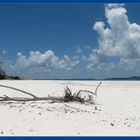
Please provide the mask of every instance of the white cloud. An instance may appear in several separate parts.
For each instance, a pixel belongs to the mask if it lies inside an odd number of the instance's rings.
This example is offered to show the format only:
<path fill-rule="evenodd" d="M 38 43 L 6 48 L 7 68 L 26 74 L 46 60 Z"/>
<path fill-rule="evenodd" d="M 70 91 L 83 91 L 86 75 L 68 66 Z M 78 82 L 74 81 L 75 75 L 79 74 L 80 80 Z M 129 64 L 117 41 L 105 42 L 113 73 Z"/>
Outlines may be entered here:
<path fill-rule="evenodd" d="M 105 28 L 103 22 L 96 22 L 94 25 L 94 30 L 96 30 L 98 32 L 99 36 L 99 47 L 100 45 L 98 52 L 102 54 L 104 54 L 108 56 L 118 56 L 126 58 L 131 58 L 140 57 L 140 27 L 138 24 L 134 23 L 131 24 L 128 20 L 128 18 L 126 14 L 127 12 L 125 8 L 120 5 L 116 4 L 118 5 L 113 4 L 113 6 L 107 5 L 105 8 L 105 14 L 110 28 Z"/>
<path fill-rule="evenodd" d="M 78 62 L 80 61 L 71 59 L 68 55 L 63 55 L 65 56 L 61 59 L 57 56 L 56 56 L 54 52 L 50 50 L 49 50 L 44 53 L 42 53 L 38 51 L 33 52 L 33 51 L 30 52 L 28 57 L 19 52 L 17 55 L 17 60 L 16 64 L 13 68 L 15 69 L 16 73 L 25 75 L 33 77 L 33 76 L 38 77 L 41 75 L 47 77 L 51 76 L 49 75 L 52 74 L 54 75 L 52 76 L 56 76 L 55 73 L 59 74 L 62 74 L 66 72 L 74 71 L 75 67 L 80 63 Z M 62 75 L 59 75 L 59 76 L 60 77 Z M 36 75 L 39 74 L 41 74 L 40 75 Z"/>
<path fill-rule="evenodd" d="M 98 34 L 98 40 L 99 46 L 97 50 L 93 50 L 91 54 L 89 54 L 87 61 L 89 62 L 87 66 L 87 68 L 93 70 L 97 67 L 104 65 L 104 71 L 106 67 L 108 67 L 114 69 L 119 69 L 120 65 L 124 65 L 125 62 L 125 69 L 129 69 L 128 70 L 133 68 L 133 71 L 137 66 L 138 62 L 140 62 L 140 25 L 136 24 L 137 23 L 132 23 L 128 20 L 127 11 L 123 4 L 108 4 L 106 5 L 105 6 L 105 16 L 107 20 L 108 26 L 108 28 L 103 21 L 98 21 L 94 24 L 93 28 Z M 117 62 L 112 62 L 114 57 L 118 57 L 118 61 Z M 116 65 L 114 67 L 113 63 Z"/>

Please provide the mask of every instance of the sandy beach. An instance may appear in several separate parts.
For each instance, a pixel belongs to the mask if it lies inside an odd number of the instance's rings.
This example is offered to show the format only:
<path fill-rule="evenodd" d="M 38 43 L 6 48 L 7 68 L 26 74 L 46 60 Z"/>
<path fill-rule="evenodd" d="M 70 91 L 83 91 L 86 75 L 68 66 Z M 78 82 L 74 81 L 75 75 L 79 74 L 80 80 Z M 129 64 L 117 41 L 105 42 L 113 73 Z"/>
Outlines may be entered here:
<path fill-rule="evenodd" d="M 54 102 L 50 100 L 46 101 L 33 101 L 23 102 L 6 101 L 0 102 L 0 135 L 3 136 L 139 136 L 140 134 L 140 81 L 102 81 L 102 85 L 98 88 L 97 97 L 95 97 L 95 104 L 72 102 L 64 103 L 66 102 Z M 30 92 L 40 97 L 48 96 L 63 97 L 64 95 L 64 89 L 67 85 L 73 92 L 75 92 L 81 89 L 94 91 L 96 87 L 100 81 L 73 81 L 35 80 L 23 80 L 19 81 L 1 80 L 0 84 L 10 86 Z M 21 97 L 25 96 L 25 95 L 17 91 L 1 87 L 0 88 L 0 96 L 6 95 L 12 97 L 16 96 Z"/>

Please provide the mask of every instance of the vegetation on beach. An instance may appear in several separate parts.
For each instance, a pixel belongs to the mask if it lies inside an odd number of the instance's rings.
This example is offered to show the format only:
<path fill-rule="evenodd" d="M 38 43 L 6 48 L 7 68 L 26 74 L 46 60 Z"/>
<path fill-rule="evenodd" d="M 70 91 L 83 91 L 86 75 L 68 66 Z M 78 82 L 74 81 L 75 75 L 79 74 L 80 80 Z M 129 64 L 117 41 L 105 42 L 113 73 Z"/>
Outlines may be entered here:
<path fill-rule="evenodd" d="M 24 79 L 18 76 L 10 76 L 6 74 L 4 69 L 3 66 L 4 64 L 1 60 L 0 63 L 0 80 L 20 80 Z"/>

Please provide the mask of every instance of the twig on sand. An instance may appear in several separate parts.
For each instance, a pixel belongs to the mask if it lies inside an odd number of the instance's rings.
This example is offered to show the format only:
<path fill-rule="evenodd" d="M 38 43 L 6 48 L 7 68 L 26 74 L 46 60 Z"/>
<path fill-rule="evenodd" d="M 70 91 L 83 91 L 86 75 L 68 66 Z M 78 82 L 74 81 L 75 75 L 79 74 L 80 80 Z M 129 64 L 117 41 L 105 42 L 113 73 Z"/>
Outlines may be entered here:
<path fill-rule="evenodd" d="M 95 92 L 90 91 L 86 90 L 80 90 L 76 93 L 72 93 L 72 92 L 68 86 L 65 89 L 65 93 L 64 97 L 54 97 L 50 96 L 46 97 L 38 97 L 34 95 L 34 94 L 20 89 L 13 87 L 4 85 L 0 85 L 0 87 L 8 88 L 14 90 L 21 92 L 27 95 L 31 96 L 31 98 L 27 97 L 10 97 L 6 95 L 2 96 L 0 96 L 0 101 L 32 101 L 47 100 L 51 100 L 55 102 L 59 101 L 62 102 L 66 102 L 75 101 L 80 102 L 82 103 L 87 101 L 79 95 L 82 95 L 80 94 L 87 92 L 85 93 L 91 94 L 97 96 L 97 91 L 100 85 L 101 85 L 101 81 L 97 86 L 95 90 Z M 89 102 L 91 99 L 91 95 L 89 95 Z"/>
<path fill-rule="evenodd" d="M 7 88 L 21 92 L 34 98 L 36 98 L 38 97 L 33 94 L 29 92 L 19 89 L 18 89 L 14 87 L 4 85 L 0 85 L 0 87 L 4 87 Z"/>

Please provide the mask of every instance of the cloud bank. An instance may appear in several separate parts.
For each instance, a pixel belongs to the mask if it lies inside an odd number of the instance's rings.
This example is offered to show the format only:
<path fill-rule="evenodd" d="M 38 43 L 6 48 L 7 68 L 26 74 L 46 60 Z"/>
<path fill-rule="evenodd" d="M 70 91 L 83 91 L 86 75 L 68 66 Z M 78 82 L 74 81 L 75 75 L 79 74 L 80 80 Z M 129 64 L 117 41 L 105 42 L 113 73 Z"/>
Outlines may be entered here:
<path fill-rule="evenodd" d="M 78 62 L 80 61 L 71 59 L 68 55 L 63 55 L 65 56 L 61 59 L 60 57 L 56 56 L 54 52 L 51 50 L 45 51 L 47 52 L 42 53 L 38 51 L 33 52 L 33 51 L 30 52 L 28 57 L 19 52 L 17 55 L 17 61 L 15 66 L 13 66 L 13 70 L 14 70 L 16 74 L 23 75 L 23 76 L 26 75 L 29 77 L 36 78 L 55 78 L 62 77 L 62 79 L 65 75 L 66 74 L 71 71 L 72 72 L 74 72 L 74 70 L 77 66 L 80 63 Z"/>

